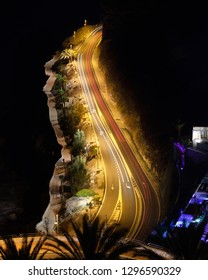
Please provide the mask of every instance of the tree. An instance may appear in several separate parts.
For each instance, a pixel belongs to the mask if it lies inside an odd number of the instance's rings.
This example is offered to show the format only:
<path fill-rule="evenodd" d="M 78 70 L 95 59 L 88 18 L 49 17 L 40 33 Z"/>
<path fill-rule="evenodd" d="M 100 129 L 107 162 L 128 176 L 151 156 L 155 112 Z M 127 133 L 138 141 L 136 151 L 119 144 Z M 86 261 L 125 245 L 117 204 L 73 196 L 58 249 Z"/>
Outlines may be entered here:
<path fill-rule="evenodd" d="M 46 238 L 46 236 L 42 236 L 36 237 L 36 239 L 33 237 L 29 237 L 25 234 L 22 238 L 21 242 L 17 244 L 12 236 L 6 236 L 2 238 L 3 245 L 0 245 L 0 259 L 5 260 L 32 260 L 43 259 L 48 250 L 43 248 Z"/>
<path fill-rule="evenodd" d="M 58 95 L 57 93 L 56 100 L 56 109 L 63 109 L 63 113 L 65 117 L 66 116 L 65 111 L 66 108 L 65 103 L 68 101 L 68 97 L 65 90 L 63 88 L 59 88 L 57 91 Z"/>
<path fill-rule="evenodd" d="M 81 189 L 89 187 L 89 183 L 90 177 L 88 171 L 85 166 L 85 162 L 86 160 L 85 158 L 81 156 L 78 156 L 74 158 L 72 162 L 68 163 L 66 166 L 67 170 L 66 171 L 66 180 L 68 180 L 73 190 L 73 194 L 77 193 Z"/>
<path fill-rule="evenodd" d="M 60 57 L 60 59 L 70 59 L 72 62 L 72 59 L 76 59 L 77 57 L 77 53 L 75 49 L 74 51 L 71 47 L 70 49 L 65 49 L 61 52 Z"/>
<path fill-rule="evenodd" d="M 139 259 L 167 259 L 172 257 L 166 251 L 162 252 L 148 246 L 142 241 L 126 238 L 128 230 L 118 225 L 118 223 L 107 224 L 106 221 L 101 221 L 98 215 L 94 220 L 90 220 L 87 214 L 82 216 L 81 223 L 72 220 L 72 228 L 62 229 L 62 233 L 65 237 L 65 240 L 61 240 L 55 236 L 49 236 L 48 238 L 50 241 L 46 243 L 48 249 L 58 256 L 61 259 L 74 259 L 97 260 L 95 259 L 103 260 L 130 259 L 128 258 Z"/>
<path fill-rule="evenodd" d="M 46 243 L 47 246 L 53 253 L 58 255 L 60 259 L 80 259 L 90 260 L 123 259 L 122 255 L 129 252 L 135 248 L 135 245 L 138 250 L 139 244 L 131 240 L 126 238 L 127 230 L 124 228 L 117 229 L 118 224 L 114 223 L 109 225 L 106 224 L 106 221 L 101 221 L 99 217 L 96 217 L 92 222 L 86 213 L 82 218 L 81 223 L 72 220 L 72 229 L 70 233 L 65 230 L 61 230 L 66 239 L 64 241 L 55 236 L 49 236 L 50 241 Z"/>
<path fill-rule="evenodd" d="M 2 239 L 3 245 L 0 245 L 0 259 L 5 260 L 31 260 L 52 259 L 51 256 L 55 259 L 75 259 L 79 260 L 83 259 L 88 260 L 94 260 L 121 259 L 130 258 L 139 259 L 143 258 L 148 259 L 167 259 L 166 257 L 165 251 L 161 253 L 148 246 L 142 241 L 125 238 L 128 232 L 125 228 L 119 226 L 117 223 L 107 224 L 106 221 L 101 221 L 99 217 L 97 217 L 91 221 L 86 213 L 82 218 L 80 224 L 80 220 L 72 220 L 71 223 L 72 227 L 70 228 L 68 223 L 68 228 L 60 228 L 60 233 L 63 235 L 57 236 L 47 234 L 43 236 L 35 237 L 28 237 L 25 234 L 20 241 L 16 242 L 11 236 L 7 236 Z M 47 257 L 49 253 L 50 258 Z"/>
<path fill-rule="evenodd" d="M 57 81 L 60 81 L 62 85 L 63 84 L 66 83 L 66 77 L 61 73 L 57 73 L 56 76 Z"/>
<path fill-rule="evenodd" d="M 79 129 L 77 129 L 76 133 L 74 135 L 74 140 L 72 146 L 72 152 L 73 156 L 79 156 L 82 152 L 84 148 L 85 142 L 85 136 L 83 131 Z"/>
<path fill-rule="evenodd" d="M 64 74 L 60 73 L 56 73 L 56 79 L 53 85 L 52 90 L 53 93 L 56 94 L 56 91 L 62 88 L 64 88 L 65 90 L 66 86 L 66 76 Z"/>

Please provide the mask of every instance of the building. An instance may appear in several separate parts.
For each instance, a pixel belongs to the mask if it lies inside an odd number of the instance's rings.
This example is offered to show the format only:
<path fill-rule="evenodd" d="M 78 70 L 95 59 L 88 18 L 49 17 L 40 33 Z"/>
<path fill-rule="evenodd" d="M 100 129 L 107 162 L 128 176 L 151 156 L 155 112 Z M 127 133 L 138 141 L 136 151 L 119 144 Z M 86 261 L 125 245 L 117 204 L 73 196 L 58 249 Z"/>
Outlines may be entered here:
<path fill-rule="evenodd" d="M 205 223 L 205 225 L 201 239 L 202 242 L 208 243 L 208 172 L 207 172 L 201 181 L 196 190 L 192 196 L 184 210 L 181 213 L 181 214 L 176 222 L 174 226 L 176 228 L 188 228 L 191 226 L 198 227 L 203 223 Z"/>
<path fill-rule="evenodd" d="M 201 150 L 206 151 L 208 152 L 208 127 L 193 127 L 192 134 L 192 138 L 193 148 L 196 148 Z"/>

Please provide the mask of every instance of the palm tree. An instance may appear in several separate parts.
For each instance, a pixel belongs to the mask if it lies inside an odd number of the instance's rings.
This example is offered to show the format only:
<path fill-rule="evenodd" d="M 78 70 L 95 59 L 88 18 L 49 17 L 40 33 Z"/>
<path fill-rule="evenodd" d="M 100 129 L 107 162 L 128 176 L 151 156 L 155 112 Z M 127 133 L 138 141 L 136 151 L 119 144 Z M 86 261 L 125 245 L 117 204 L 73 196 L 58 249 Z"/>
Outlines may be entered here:
<path fill-rule="evenodd" d="M 65 49 L 61 52 L 60 57 L 60 59 L 70 59 L 72 62 L 72 58 L 76 59 L 77 57 L 77 51 L 70 48 L 71 49 Z"/>
<path fill-rule="evenodd" d="M 55 259 L 70 260 L 68 259 L 87 260 L 106 260 L 127 259 L 131 258 L 136 259 L 148 259 L 152 260 L 159 259 L 169 259 L 170 254 L 166 254 L 166 251 L 159 251 L 152 248 L 141 241 L 126 238 L 127 231 L 116 223 L 108 225 L 97 217 L 92 221 L 90 220 L 88 215 L 86 213 L 81 220 L 81 224 L 77 221 L 73 221 L 71 222 L 73 233 L 69 233 L 66 229 L 62 229 L 63 236 L 54 236 L 49 234 L 39 237 L 28 237 L 24 235 L 19 243 L 15 242 L 14 237 L 7 236 L 2 239 L 3 245 L 0 245 L 0 259 L 5 260 L 31 260 L 52 259 L 51 256 Z"/>
<path fill-rule="evenodd" d="M 119 224 L 115 223 L 108 225 L 97 217 L 92 222 L 86 213 L 82 218 L 80 225 L 78 222 L 72 221 L 72 233 L 69 233 L 66 229 L 62 230 L 63 238 L 50 235 L 47 238 L 51 240 L 46 243 L 47 248 L 55 254 L 56 254 L 58 259 L 74 259 L 97 260 L 95 259 L 104 260 L 112 260 L 127 259 L 131 258 L 136 259 L 140 258 L 151 259 L 166 259 L 165 257 L 150 248 L 141 241 L 126 238 L 127 230 L 121 227 L 117 228 Z"/>
<path fill-rule="evenodd" d="M 62 259 L 82 259 L 93 260 L 98 259 L 102 260 L 109 259 L 120 259 L 122 253 L 126 253 L 134 247 L 134 243 L 124 238 L 126 231 L 125 229 L 116 230 L 117 224 L 106 225 L 106 222 L 101 222 L 98 216 L 92 222 L 89 218 L 87 214 L 84 214 L 82 218 L 81 224 L 72 220 L 72 229 L 73 233 L 70 233 L 65 230 L 61 230 L 66 240 L 61 240 L 55 236 L 47 236 L 53 242 L 46 242 L 47 248 L 58 255 Z"/>
<path fill-rule="evenodd" d="M 5 260 L 38 260 L 43 259 L 46 253 L 47 253 L 47 249 L 43 249 L 41 252 L 41 250 L 46 239 L 46 236 L 33 237 L 29 237 L 25 234 L 21 239 L 21 240 L 20 244 L 16 242 L 13 236 L 6 236 L 2 238 L 2 242 L 0 246 L 0 259 Z"/>

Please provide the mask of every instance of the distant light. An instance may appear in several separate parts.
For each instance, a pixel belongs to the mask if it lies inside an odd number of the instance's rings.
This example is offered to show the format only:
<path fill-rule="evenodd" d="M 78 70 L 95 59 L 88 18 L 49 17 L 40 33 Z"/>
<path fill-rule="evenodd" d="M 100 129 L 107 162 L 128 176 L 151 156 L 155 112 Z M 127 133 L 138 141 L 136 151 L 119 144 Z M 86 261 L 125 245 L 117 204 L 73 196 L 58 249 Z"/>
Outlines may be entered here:
<path fill-rule="evenodd" d="M 175 225 L 175 227 L 179 227 L 179 228 L 183 227 L 188 228 L 193 219 L 193 216 L 189 214 L 181 214 L 181 215 Z"/>
<path fill-rule="evenodd" d="M 201 219 L 199 218 L 196 219 L 192 222 L 196 223 L 200 223 L 201 221 Z"/>
<path fill-rule="evenodd" d="M 203 242 L 208 243 L 208 222 L 206 225 L 202 236 L 201 239 Z"/>

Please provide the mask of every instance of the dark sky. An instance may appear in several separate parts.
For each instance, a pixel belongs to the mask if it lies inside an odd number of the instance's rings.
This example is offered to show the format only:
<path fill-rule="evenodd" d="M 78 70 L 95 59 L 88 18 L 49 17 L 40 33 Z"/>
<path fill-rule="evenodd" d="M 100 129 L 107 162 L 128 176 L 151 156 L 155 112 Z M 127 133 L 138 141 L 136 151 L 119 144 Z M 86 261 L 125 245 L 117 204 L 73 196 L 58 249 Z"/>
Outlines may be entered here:
<path fill-rule="evenodd" d="M 16 79 L 17 68 L 22 67 L 24 68 L 26 63 L 30 60 L 32 68 L 37 67 L 37 56 L 41 60 L 46 60 L 60 47 L 62 42 L 66 37 L 70 36 L 74 29 L 81 27 L 86 19 L 92 24 L 96 23 L 99 19 L 99 7 L 97 1 L 80 1 L 79 4 L 74 1 L 61 1 L 57 5 L 57 1 L 42 1 L 38 0 L 33 2 L 23 1 L 19 1 L 7 2 L 3 8 L 1 8 L 1 16 L 0 20 L 1 26 L 1 50 L 4 54 L 3 59 L 4 69 L 1 69 L 1 72 L 5 72 L 3 77 L 10 81 L 10 87 L 15 84 L 11 81 Z M 21 59 L 23 63 L 19 63 Z"/>

